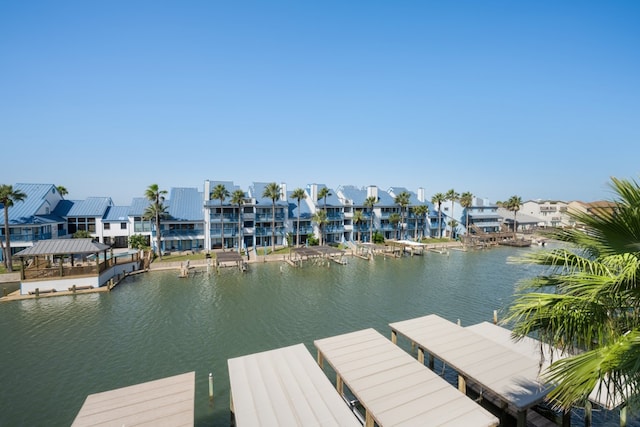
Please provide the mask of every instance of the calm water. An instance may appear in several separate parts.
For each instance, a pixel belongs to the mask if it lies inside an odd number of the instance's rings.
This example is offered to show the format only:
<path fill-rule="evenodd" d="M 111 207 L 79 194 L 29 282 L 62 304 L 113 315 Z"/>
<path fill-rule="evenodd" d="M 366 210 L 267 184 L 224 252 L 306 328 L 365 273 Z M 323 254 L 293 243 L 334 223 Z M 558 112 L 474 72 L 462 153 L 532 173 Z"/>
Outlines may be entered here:
<path fill-rule="evenodd" d="M 132 277 L 109 293 L 49 298 L 0 304 L 0 348 L 3 364 L 0 374 L 0 426 L 70 425 L 87 395 L 190 371 L 196 371 L 196 425 L 229 426 L 229 388 L 226 362 L 228 358 L 303 342 L 315 356 L 312 340 L 369 327 L 389 336 L 388 323 L 433 313 L 466 325 L 492 319 L 493 310 L 504 311 L 510 303 L 516 281 L 537 273 L 536 267 L 506 264 L 507 257 L 525 249 L 496 248 L 491 250 L 465 253 L 453 250 L 449 256 L 432 253 L 422 257 L 368 261 L 348 257 L 348 265 L 308 265 L 299 270 L 280 263 L 252 264 L 246 274 L 229 269 L 210 276 L 202 274 L 190 279 L 178 279 L 176 272 L 156 272 Z M 213 373 L 215 380 L 215 401 L 213 407 L 208 402 L 208 372 Z M 617 421 L 601 421 L 601 425 L 616 425 Z"/>

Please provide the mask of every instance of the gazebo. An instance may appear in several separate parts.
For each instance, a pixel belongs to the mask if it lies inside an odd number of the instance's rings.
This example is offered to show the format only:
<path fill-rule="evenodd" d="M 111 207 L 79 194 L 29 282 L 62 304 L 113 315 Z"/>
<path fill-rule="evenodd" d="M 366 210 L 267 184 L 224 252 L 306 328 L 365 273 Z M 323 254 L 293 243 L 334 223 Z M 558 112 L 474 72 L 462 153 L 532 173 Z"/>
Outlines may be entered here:
<path fill-rule="evenodd" d="M 20 258 L 21 270 L 21 293 L 47 292 L 81 288 L 93 288 L 101 286 L 114 276 L 123 272 L 135 269 L 135 264 L 139 258 L 137 253 L 123 259 L 114 258 L 109 245 L 96 242 L 89 238 L 82 239 L 55 239 L 39 241 L 35 245 L 17 253 L 15 257 Z"/>

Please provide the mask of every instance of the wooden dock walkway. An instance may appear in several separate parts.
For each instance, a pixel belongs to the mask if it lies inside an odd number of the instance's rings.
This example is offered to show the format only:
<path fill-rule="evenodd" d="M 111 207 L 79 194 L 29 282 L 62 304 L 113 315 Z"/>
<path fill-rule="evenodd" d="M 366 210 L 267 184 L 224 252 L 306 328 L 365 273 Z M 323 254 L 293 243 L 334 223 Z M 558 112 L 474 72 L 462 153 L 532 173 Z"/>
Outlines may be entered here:
<path fill-rule="evenodd" d="M 345 384 L 365 409 L 365 426 L 386 426 L 411 425 L 468 426 L 489 427 L 498 425 L 498 419 L 416 360 L 372 328 L 314 341 L 318 354 L 318 363 L 322 366 L 324 359 L 328 362 L 336 373 L 336 384 L 338 391 L 343 394 Z"/>
<path fill-rule="evenodd" d="M 89 395 L 82 406 L 71 427 L 99 426 L 121 426 L 150 425 L 163 427 L 194 426 L 195 371 L 179 375 L 113 390 Z"/>
<path fill-rule="evenodd" d="M 323 373 L 303 344 L 291 346 L 235 358 L 228 360 L 229 377 L 231 388 L 231 411 L 237 426 L 327 426 L 360 427 L 360 423 Z"/>
<path fill-rule="evenodd" d="M 552 387 L 539 378 L 541 368 L 538 360 L 527 356 L 497 342 L 486 338 L 482 335 L 457 325 L 436 315 L 430 315 L 390 324 L 392 331 L 392 341 L 396 341 L 398 335 L 403 335 L 419 347 L 419 358 L 424 364 L 424 352 L 443 361 L 458 373 L 460 390 L 466 393 L 466 380 L 472 381 L 482 389 L 498 397 L 502 403 L 498 406 L 510 405 L 517 418 L 517 425 L 525 427 L 527 417 L 527 410 L 542 402 Z M 431 359 L 428 364 L 432 366 Z"/>

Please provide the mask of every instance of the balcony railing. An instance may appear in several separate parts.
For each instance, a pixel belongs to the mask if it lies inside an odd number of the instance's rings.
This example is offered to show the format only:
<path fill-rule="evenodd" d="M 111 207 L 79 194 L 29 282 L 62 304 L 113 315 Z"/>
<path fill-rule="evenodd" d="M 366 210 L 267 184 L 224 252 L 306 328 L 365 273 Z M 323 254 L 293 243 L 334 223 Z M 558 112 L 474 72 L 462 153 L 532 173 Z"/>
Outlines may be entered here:
<path fill-rule="evenodd" d="M 273 233 L 271 228 L 263 227 L 256 227 L 255 230 L 255 235 L 258 236 L 271 236 Z M 284 236 L 285 232 L 285 228 L 283 227 L 276 227 L 275 231 L 275 235 L 278 236 Z"/>
<path fill-rule="evenodd" d="M 52 238 L 52 233 L 20 233 L 14 234 L 10 234 L 10 238 L 12 242 L 26 242 L 42 240 L 48 240 Z M 4 242 L 6 241 L 5 235 L 1 235 L 0 239 Z"/>
<path fill-rule="evenodd" d="M 269 214 L 256 214 L 255 217 L 255 221 L 258 222 L 263 222 L 272 221 L 273 215 Z M 276 213 L 275 218 L 276 221 L 282 221 L 285 219 L 285 215 L 283 213 L 281 214 Z"/>

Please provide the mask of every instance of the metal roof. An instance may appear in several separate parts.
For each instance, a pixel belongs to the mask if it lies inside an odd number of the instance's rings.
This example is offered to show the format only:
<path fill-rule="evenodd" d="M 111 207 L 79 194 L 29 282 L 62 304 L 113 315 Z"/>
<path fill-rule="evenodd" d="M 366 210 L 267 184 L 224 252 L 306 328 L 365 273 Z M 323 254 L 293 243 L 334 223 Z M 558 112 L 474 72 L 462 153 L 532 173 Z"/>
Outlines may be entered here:
<path fill-rule="evenodd" d="M 147 199 L 143 197 L 132 198 L 131 206 L 130 204 L 128 215 L 131 216 L 135 216 L 139 217 L 143 216 L 144 212 L 150 204 L 151 202 Z"/>
<path fill-rule="evenodd" d="M 520 224 L 537 224 L 542 221 L 541 219 L 525 214 L 519 212 L 515 216 L 513 211 L 510 211 L 504 208 L 498 208 L 497 212 L 499 216 L 511 223 L 513 223 L 515 217 L 519 225 Z"/>
<path fill-rule="evenodd" d="M 113 206 L 113 203 L 110 197 L 90 197 L 85 200 L 79 201 L 74 201 L 70 210 L 66 216 L 69 217 L 103 217 L 108 207 Z"/>
<path fill-rule="evenodd" d="M 339 188 L 339 191 L 343 194 L 345 198 L 350 200 L 354 206 L 364 206 L 364 203 L 367 197 L 367 190 L 359 188 L 355 186 L 350 185 L 346 185 Z"/>
<path fill-rule="evenodd" d="M 297 199 L 292 198 L 293 191 L 289 191 L 287 194 L 287 199 L 289 202 L 289 219 L 295 218 L 296 220 L 298 216 L 298 203 Z M 300 199 L 300 218 L 310 218 L 312 214 L 308 204 L 309 196 L 308 198 L 308 194 L 306 199 Z"/>
<path fill-rule="evenodd" d="M 169 200 L 167 203 L 168 207 L 167 211 L 172 220 L 189 221 L 203 221 L 204 215 L 203 209 L 204 195 L 195 188 L 171 188 Z"/>
<path fill-rule="evenodd" d="M 90 238 L 84 238 L 82 239 L 54 239 L 38 241 L 35 245 L 17 253 L 16 256 L 20 257 L 27 256 L 47 255 L 70 254 L 89 254 L 104 251 L 110 248 L 111 246 L 95 242 Z"/>
<path fill-rule="evenodd" d="M 117 222 L 128 221 L 128 213 L 131 207 L 127 206 L 109 206 L 103 218 L 103 222 Z"/>
<path fill-rule="evenodd" d="M 342 207 L 343 205 L 337 195 L 336 191 L 328 187 L 324 184 L 317 184 L 318 195 L 323 188 L 328 188 L 330 194 L 326 198 L 326 206 L 331 207 Z M 320 207 L 325 205 L 325 198 L 318 198 L 318 200 L 312 201 L 315 205 Z M 310 193 L 310 186 L 308 186 L 306 190 L 309 195 Z"/>
<path fill-rule="evenodd" d="M 254 182 L 249 188 L 249 195 L 256 200 L 256 204 L 261 205 L 267 205 L 271 206 L 273 202 L 270 198 L 266 198 L 262 196 L 266 187 L 269 183 L 258 182 Z M 278 199 L 275 204 L 279 206 L 286 206 L 288 202 L 282 201 L 284 200 Z"/>
<path fill-rule="evenodd" d="M 24 200 L 15 202 L 13 206 L 9 207 L 8 213 L 9 215 L 9 224 L 31 224 L 35 223 L 35 216 L 46 201 L 45 197 L 48 193 L 57 191 L 54 185 L 50 184 L 31 184 L 19 183 L 12 186 L 13 190 L 22 192 L 27 196 Z M 51 205 L 50 210 L 52 211 L 55 207 Z"/>

